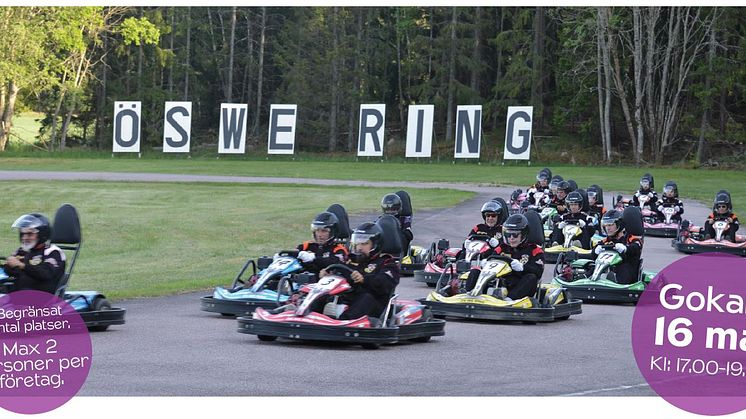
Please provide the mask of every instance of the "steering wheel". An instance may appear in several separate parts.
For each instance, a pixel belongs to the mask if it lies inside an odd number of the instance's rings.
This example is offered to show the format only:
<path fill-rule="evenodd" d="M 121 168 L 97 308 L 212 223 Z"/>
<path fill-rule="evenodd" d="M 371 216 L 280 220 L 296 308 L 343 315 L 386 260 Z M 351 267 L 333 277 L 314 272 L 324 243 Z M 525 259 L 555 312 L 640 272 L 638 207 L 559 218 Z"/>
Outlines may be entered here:
<path fill-rule="evenodd" d="M 509 256 L 493 254 L 486 258 L 485 260 L 490 260 L 495 259 L 503 261 L 509 264 L 511 263 L 513 259 L 510 257 Z"/>
<path fill-rule="evenodd" d="M 292 257 L 297 258 L 299 251 L 297 250 L 283 250 L 279 252 L 278 251 L 278 255 L 283 256 L 288 256 Z"/>
<path fill-rule="evenodd" d="M 354 285 L 354 281 L 352 280 L 351 275 L 355 270 L 350 267 L 350 266 L 342 264 L 333 264 L 326 267 L 325 270 L 330 273 L 335 272 L 337 273 L 346 279 L 350 285 Z"/>

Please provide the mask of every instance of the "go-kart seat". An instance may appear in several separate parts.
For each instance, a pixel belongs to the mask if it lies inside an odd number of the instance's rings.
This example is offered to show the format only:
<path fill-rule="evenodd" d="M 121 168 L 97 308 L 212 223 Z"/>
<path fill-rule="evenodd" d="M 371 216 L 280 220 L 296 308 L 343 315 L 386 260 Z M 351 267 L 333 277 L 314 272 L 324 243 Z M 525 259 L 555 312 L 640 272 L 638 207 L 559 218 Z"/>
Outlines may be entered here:
<path fill-rule="evenodd" d="M 581 211 L 586 213 L 587 214 L 590 210 L 590 205 L 588 199 L 587 191 L 581 188 L 576 190 L 582 195 L 583 201 L 581 207 Z"/>
<path fill-rule="evenodd" d="M 578 186 L 577 182 L 572 179 L 567 179 L 566 181 L 570 184 L 571 190 L 571 191 L 575 191 L 578 190 Z"/>
<path fill-rule="evenodd" d="M 399 221 L 393 216 L 388 214 L 384 214 L 375 222 L 381 229 L 383 233 L 382 238 L 381 253 L 386 253 L 391 255 L 398 259 L 401 257 L 404 250 L 403 247 L 402 235 L 399 226 Z"/>
<path fill-rule="evenodd" d="M 50 242 L 63 250 L 69 250 L 73 252 L 72 257 L 66 265 L 66 270 L 57 285 L 55 295 L 63 297 L 75 264 L 82 242 L 81 230 L 79 218 L 77 211 L 71 204 L 63 204 L 56 212 L 53 225 L 53 229 Z"/>
<path fill-rule="evenodd" d="M 395 193 L 401 199 L 402 205 L 400 212 L 400 216 L 413 216 L 413 210 L 410 197 L 408 193 L 404 190 L 400 190 Z"/>
<path fill-rule="evenodd" d="M 349 239 L 351 234 L 351 230 L 349 224 L 349 219 L 346 210 L 341 204 L 335 203 L 328 207 L 327 211 L 332 213 L 338 218 L 339 222 L 339 226 L 338 239 L 345 241 Z"/>
<path fill-rule="evenodd" d="M 541 246 L 543 245 L 545 240 L 543 228 L 540 215 L 536 211 L 532 210 L 527 210 L 524 214 L 528 221 L 529 227 L 529 231 L 527 241 L 536 245 Z"/>
<path fill-rule="evenodd" d="M 644 230 L 641 212 L 639 208 L 634 206 L 627 206 L 624 210 L 622 215 L 626 230 L 628 233 L 642 238 L 644 235 Z"/>

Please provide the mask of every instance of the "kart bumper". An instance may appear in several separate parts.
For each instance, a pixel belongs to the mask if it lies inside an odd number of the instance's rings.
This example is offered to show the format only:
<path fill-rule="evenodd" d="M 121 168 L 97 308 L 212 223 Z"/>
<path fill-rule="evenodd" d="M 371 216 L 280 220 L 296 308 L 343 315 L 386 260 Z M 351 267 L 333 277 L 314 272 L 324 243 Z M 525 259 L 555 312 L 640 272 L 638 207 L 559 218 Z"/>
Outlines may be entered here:
<path fill-rule="evenodd" d="M 402 263 L 400 266 L 400 274 L 406 276 L 410 276 L 415 275 L 417 271 L 420 271 L 424 269 L 426 264 L 424 263 Z"/>
<path fill-rule="evenodd" d="M 501 321 L 544 322 L 553 322 L 558 316 L 555 315 L 555 308 L 540 308 L 536 307 L 532 308 L 498 307 L 475 304 L 469 304 L 447 303 L 435 301 L 429 301 L 420 298 L 419 302 L 429 307 L 434 316 L 454 317 L 459 318 Z M 576 303 L 579 309 L 580 302 L 579 299 Z"/>
<path fill-rule="evenodd" d="M 679 227 L 674 225 L 675 226 L 655 225 L 646 225 L 644 228 L 644 234 L 648 236 L 657 237 L 663 237 L 674 238 L 677 236 Z"/>
<path fill-rule="evenodd" d="M 201 303 L 201 309 L 202 311 L 238 316 L 252 314 L 256 308 L 261 307 L 267 309 L 272 309 L 279 306 L 276 302 L 264 300 L 225 300 L 217 299 L 212 296 L 205 296 L 200 299 Z"/>
<path fill-rule="evenodd" d="M 78 313 L 88 328 L 99 326 L 121 325 L 125 323 L 125 319 L 126 309 L 122 308 L 112 308 L 107 310 L 89 311 L 83 311 Z"/>
<path fill-rule="evenodd" d="M 672 243 L 672 247 L 681 252 L 689 254 L 697 253 L 718 252 L 742 256 L 746 256 L 746 246 L 743 244 L 737 245 L 717 244 L 717 242 L 710 244 L 704 244 L 698 243 L 694 240 L 680 241 L 674 240 Z"/>
<path fill-rule="evenodd" d="M 254 319 L 247 317 L 238 317 L 238 332 L 260 336 L 269 336 L 300 340 L 345 342 L 347 343 L 364 344 L 368 343 L 375 344 L 397 343 L 398 339 L 398 327 L 387 327 L 383 328 L 373 327 L 364 328 L 360 327 L 350 327 L 319 325 L 304 323 L 270 321 Z"/>

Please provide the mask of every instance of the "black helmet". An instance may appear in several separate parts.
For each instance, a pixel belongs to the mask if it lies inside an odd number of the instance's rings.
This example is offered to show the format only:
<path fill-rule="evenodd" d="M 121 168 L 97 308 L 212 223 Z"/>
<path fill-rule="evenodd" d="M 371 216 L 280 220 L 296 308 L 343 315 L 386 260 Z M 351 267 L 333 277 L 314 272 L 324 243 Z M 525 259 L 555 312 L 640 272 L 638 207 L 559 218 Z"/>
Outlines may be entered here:
<path fill-rule="evenodd" d="M 311 224 L 311 229 L 315 240 L 315 230 L 323 228 L 328 228 L 330 231 L 330 236 L 327 242 L 334 240 L 336 238 L 339 231 L 339 221 L 338 217 L 334 214 L 330 212 L 322 212 L 315 217 Z"/>
<path fill-rule="evenodd" d="M 538 172 L 536 179 L 537 181 L 546 180 L 544 181 L 549 182 L 552 177 L 552 173 L 550 169 L 549 168 L 545 168 Z"/>
<path fill-rule="evenodd" d="M 713 205 L 713 211 L 717 210 L 717 206 L 723 204 L 727 205 L 728 211 L 732 211 L 732 203 L 730 198 L 730 194 L 727 191 L 721 190 L 716 195 Z"/>
<path fill-rule="evenodd" d="M 371 241 L 372 245 L 370 256 L 371 256 L 377 253 L 381 250 L 383 232 L 381 228 L 377 223 L 367 222 L 358 226 L 352 233 L 350 240 L 350 252 L 356 254 L 356 244 Z"/>
<path fill-rule="evenodd" d="M 552 177 L 552 178 L 549 185 L 550 187 L 550 189 L 555 189 L 558 187 L 559 183 L 563 181 L 564 180 L 562 176 L 558 175 L 556 175 Z"/>
<path fill-rule="evenodd" d="M 572 190 L 572 188 L 569 182 L 565 181 L 560 181 L 557 188 L 558 191 L 561 190 L 565 192 L 565 194 L 569 194 Z"/>
<path fill-rule="evenodd" d="M 21 229 L 36 229 L 38 236 L 38 240 L 35 246 L 41 243 L 45 243 L 50 240 L 52 232 L 52 228 L 47 217 L 38 213 L 31 213 L 20 216 L 12 225 L 11 228 L 19 230 L 19 237 L 20 239 Z"/>
<path fill-rule="evenodd" d="M 520 232 L 522 239 L 521 243 L 527 240 L 529 231 L 529 223 L 526 217 L 522 214 L 516 214 L 509 216 L 503 225 L 503 235 L 505 243 L 509 244 L 507 235 L 512 232 Z"/>
<path fill-rule="evenodd" d="M 484 203 L 481 209 L 481 213 L 482 217 L 486 222 L 486 213 L 493 212 L 497 214 L 497 220 L 498 226 L 503 221 L 502 219 L 503 210 L 502 206 L 499 202 L 495 201 L 489 201 Z"/>
<path fill-rule="evenodd" d="M 641 177 L 640 182 L 640 187 L 644 189 L 644 183 L 648 183 L 648 189 L 654 189 L 654 180 L 652 175 L 648 173 L 646 173 Z"/>
<path fill-rule="evenodd" d="M 587 194 L 589 198 L 594 197 L 596 200 L 596 204 L 603 204 L 603 192 L 600 186 L 595 184 L 593 184 L 587 188 Z"/>
<path fill-rule="evenodd" d="M 573 191 L 569 193 L 565 199 L 566 204 L 575 203 L 579 204 L 582 208 L 583 204 L 583 197 L 580 192 L 576 191 Z"/>
<path fill-rule="evenodd" d="M 668 181 L 665 185 L 663 189 L 663 192 L 664 196 L 669 192 L 673 192 L 673 197 L 677 199 L 679 195 L 678 192 L 677 184 L 673 181 Z"/>
<path fill-rule="evenodd" d="M 389 193 L 384 196 L 381 201 L 381 206 L 383 213 L 398 216 L 402 208 L 402 203 L 401 199 L 398 195 L 393 193 Z"/>
<path fill-rule="evenodd" d="M 604 214 L 601 222 L 602 226 L 609 224 L 616 224 L 617 232 L 622 231 L 625 227 L 623 216 L 623 211 L 615 209 L 611 209 Z"/>

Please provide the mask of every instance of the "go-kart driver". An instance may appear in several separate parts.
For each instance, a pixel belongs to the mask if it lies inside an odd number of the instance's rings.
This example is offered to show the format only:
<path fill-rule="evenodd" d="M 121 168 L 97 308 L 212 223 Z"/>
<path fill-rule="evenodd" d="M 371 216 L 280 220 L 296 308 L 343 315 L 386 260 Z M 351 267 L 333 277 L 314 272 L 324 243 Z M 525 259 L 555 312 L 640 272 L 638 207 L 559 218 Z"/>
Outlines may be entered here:
<path fill-rule="evenodd" d="M 346 262 L 348 258 L 348 250 L 346 246 L 335 241 L 340 230 L 338 218 L 332 212 L 322 212 L 315 217 L 311 224 L 313 240 L 304 242 L 297 246 L 299 252 L 298 257 L 306 271 L 317 274 L 324 268 L 332 264 Z"/>
<path fill-rule="evenodd" d="M 3 268 L 10 277 L 14 278 L 13 284 L 8 291 L 29 290 L 37 290 L 54 294 L 60 281 L 64 274 L 66 260 L 64 252 L 58 247 L 49 243 L 52 232 L 52 228 L 47 217 L 38 213 L 31 213 L 20 216 L 13 224 L 11 228 L 18 230 L 21 246 L 10 256 L 6 258 Z"/>
<path fill-rule="evenodd" d="M 530 205 L 537 206 L 542 206 L 547 204 L 550 200 L 550 195 L 549 182 L 552 176 L 551 170 L 547 168 L 543 168 L 537 175 L 536 178 L 537 182 L 527 189 L 527 199 Z M 535 193 L 541 191 L 544 195 L 541 202 L 536 202 Z"/>
<path fill-rule="evenodd" d="M 411 229 L 412 221 L 412 216 L 410 215 L 406 216 L 400 215 L 402 207 L 402 202 L 400 197 L 394 193 L 389 193 L 384 196 L 381 201 L 381 207 L 383 214 L 388 214 L 394 216 L 399 222 L 401 231 L 404 239 L 403 248 L 406 253 L 409 249 L 409 246 L 413 238 L 413 233 Z"/>
<path fill-rule="evenodd" d="M 678 193 L 677 184 L 672 181 L 668 181 L 664 187 L 662 195 L 656 203 L 657 205 L 657 210 L 658 218 L 663 221 L 665 217 L 662 210 L 666 207 L 673 207 L 674 211 L 675 211 L 671 218 L 671 221 L 678 223 L 682 220 L 681 216 L 684 212 L 683 202 L 678 197 Z"/>
<path fill-rule="evenodd" d="M 350 239 L 351 255 L 347 264 L 356 270 L 350 274 L 353 285 L 352 292 L 341 295 L 340 301 L 350 307 L 339 316 L 340 320 L 356 319 L 365 315 L 379 317 L 399 282 L 400 274 L 396 260 L 392 255 L 381 253 L 383 231 L 374 223 L 367 222 L 360 225 L 353 232 Z M 326 270 L 321 270 L 320 274 L 321 278 L 327 275 Z"/>
<path fill-rule="evenodd" d="M 602 202 L 601 203 L 598 196 L 601 192 L 600 188 L 596 185 L 592 185 L 587 189 L 587 193 L 589 205 L 589 214 L 597 220 L 600 220 L 607 211 Z"/>
<path fill-rule="evenodd" d="M 732 204 L 729 193 L 722 191 L 716 194 L 713 206 L 713 211 L 708 217 L 704 225 L 704 229 L 705 239 L 711 239 L 716 237 L 716 233 L 713 226 L 714 222 L 723 220 L 729 223 L 723 233 L 723 238 L 724 238 L 732 242 L 736 242 L 736 232 L 739 227 L 739 221 L 737 216 L 732 210 Z"/>
<path fill-rule="evenodd" d="M 504 243 L 499 244 L 494 250 L 495 254 L 506 256 L 512 259 L 510 265 L 513 272 L 501 278 L 506 289 L 506 300 L 515 300 L 536 294 L 539 279 L 544 271 L 544 254 L 541 247 L 527 242 L 529 231 L 528 219 L 520 213 L 509 216 L 503 225 L 502 238 Z M 473 269 L 470 273 L 466 285 L 467 290 L 473 289 L 479 276 L 479 270 Z"/>
<path fill-rule="evenodd" d="M 572 190 L 570 183 L 566 181 L 561 181 L 558 185 L 556 195 L 552 199 L 548 205 L 556 209 L 557 211 L 557 215 L 562 215 L 567 212 L 567 208 L 565 200 L 567 196 Z"/>
<path fill-rule="evenodd" d="M 567 196 L 566 201 L 569 211 L 561 216 L 559 221 L 555 227 L 551 237 L 552 245 L 556 246 L 563 241 L 563 228 L 569 224 L 576 224 L 581 228 L 582 232 L 579 239 L 582 248 L 586 249 L 590 249 L 590 244 L 593 228 L 594 230 L 594 219 L 589 215 L 582 211 L 583 198 L 580 192 L 576 191 L 572 191 Z"/>
<path fill-rule="evenodd" d="M 476 225 L 468 232 L 467 239 L 482 238 L 493 248 L 497 246 L 502 233 L 502 224 L 504 221 L 503 217 L 505 212 L 500 203 L 496 201 L 488 201 L 482 205 L 480 212 L 484 222 Z M 462 245 L 462 249 L 457 256 L 457 259 L 464 259 L 465 249 Z M 483 258 L 493 254 L 491 250 L 480 256 Z"/>
<path fill-rule="evenodd" d="M 606 247 L 613 246 L 614 250 L 619 253 L 623 261 L 610 269 L 615 272 L 617 284 L 631 284 L 637 282 L 639 273 L 642 243 L 639 237 L 626 233 L 622 210 L 613 209 L 606 212 L 601 222 L 603 231 L 608 235 L 600 242 L 596 246 L 594 252 L 599 255 Z"/>
<path fill-rule="evenodd" d="M 639 208 L 640 202 L 640 196 L 644 195 L 648 195 L 648 200 L 642 209 L 646 209 L 654 211 L 654 203 L 658 201 L 657 193 L 653 190 L 654 186 L 654 180 L 651 174 L 647 173 L 641 177 L 640 182 L 640 188 L 636 192 L 632 198 L 631 205 L 638 206 Z"/>

